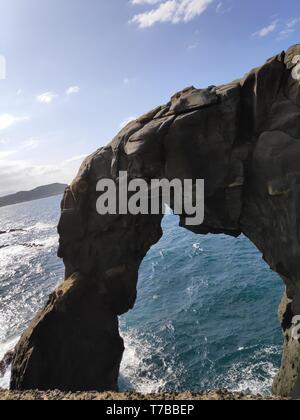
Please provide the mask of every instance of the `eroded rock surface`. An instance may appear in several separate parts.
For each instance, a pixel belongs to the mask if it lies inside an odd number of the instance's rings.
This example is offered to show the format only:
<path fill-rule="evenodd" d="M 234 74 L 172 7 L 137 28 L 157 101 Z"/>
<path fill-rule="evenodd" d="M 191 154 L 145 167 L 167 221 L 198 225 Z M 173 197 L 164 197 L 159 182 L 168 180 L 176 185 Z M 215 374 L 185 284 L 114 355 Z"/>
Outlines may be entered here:
<path fill-rule="evenodd" d="M 135 393 L 117 393 L 107 392 L 103 393 L 91 392 L 64 393 L 56 390 L 43 392 L 39 391 L 8 391 L 0 389 L 0 401 L 13 400 L 24 400 L 28 401 L 35 400 L 50 401 L 54 400 L 89 401 L 146 401 L 208 401 L 229 401 L 236 400 L 240 401 L 273 400 L 282 400 L 278 397 L 264 397 L 260 395 L 246 395 L 242 393 L 233 393 L 222 390 L 218 390 L 201 393 L 192 393 L 188 392 L 182 393 L 167 393 L 151 394 L 147 395 Z"/>
<path fill-rule="evenodd" d="M 110 178 L 117 181 L 119 171 L 127 171 L 131 179 L 141 178 L 149 181 L 154 178 L 205 179 L 205 219 L 202 225 L 193 227 L 187 226 L 185 216 L 181 216 L 181 225 L 199 234 L 222 233 L 237 236 L 243 233 L 257 246 L 272 269 L 281 276 L 287 287 L 287 293 L 280 310 L 285 339 L 282 368 L 274 384 L 274 392 L 281 396 L 300 395 L 300 343 L 292 339 L 292 318 L 300 313 L 300 88 L 296 58 L 300 53 L 299 44 L 274 57 L 261 67 L 253 70 L 243 78 L 227 85 L 202 89 L 188 88 L 172 97 L 169 103 L 152 111 L 126 126 L 108 146 L 100 149 L 84 161 L 75 180 L 65 193 L 59 226 L 60 242 L 59 255 L 66 265 L 66 281 L 53 295 L 20 340 L 13 363 L 11 388 L 18 390 L 26 389 L 95 390 L 116 390 L 123 345 L 118 330 L 117 316 L 133 308 L 136 298 L 136 289 L 139 267 L 149 248 L 161 238 L 161 215 L 151 216 L 99 215 L 96 210 L 97 193 L 96 184 L 100 178 Z"/>

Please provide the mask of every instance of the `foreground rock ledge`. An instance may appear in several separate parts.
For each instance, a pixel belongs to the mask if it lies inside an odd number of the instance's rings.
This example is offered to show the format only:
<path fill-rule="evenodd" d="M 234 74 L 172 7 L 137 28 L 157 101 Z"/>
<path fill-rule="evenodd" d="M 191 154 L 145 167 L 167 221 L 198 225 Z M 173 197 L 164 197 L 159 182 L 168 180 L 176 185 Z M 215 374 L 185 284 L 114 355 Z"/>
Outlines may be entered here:
<path fill-rule="evenodd" d="M 286 292 L 280 307 L 280 317 L 285 339 L 282 366 L 273 386 L 274 393 L 281 396 L 300 397 L 300 343 L 292 338 L 293 318 L 300 315 L 300 97 L 299 68 L 300 44 L 270 59 L 262 66 L 253 70 L 243 78 L 222 86 L 211 86 L 206 89 L 188 88 L 174 95 L 168 103 L 153 110 L 126 126 L 109 145 L 98 150 L 84 161 L 75 180 L 65 192 L 59 226 L 60 241 L 59 256 L 63 258 L 66 269 L 65 282 L 51 295 L 45 308 L 38 314 L 17 345 L 12 368 L 11 389 L 16 390 L 37 389 L 44 390 L 59 389 L 63 391 L 116 390 L 124 346 L 118 327 L 118 316 L 134 308 L 139 267 L 150 247 L 159 241 L 162 235 L 161 222 L 163 215 L 133 215 L 100 216 L 95 209 L 100 193 L 95 192 L 99 179 L 108 178 L 118 184 L 120 171 L 127 171 L 130 179 L 143 179 L 149 182 L 153 179 L 205 179 L 205 219 L 203 224 L 192 228 L 187 225 L 185 214 L 181 218 L 181 225 L 199 234 L 220 233 L 237 236 L 243 233 L 256 245 L 271 268 L 280 275 L 286 286 Z"/>
<path fill-rule="evenodd" d="M 48 391 L 44 392 L 34 391 L 15 392 L 11 391 L 0 390 L 0 400 L 99 400 L 111 401 L 138 400 L 154 400 L 165 401 L 184 400 L 189 401 L 196 400 L 254 400 L 280 400 L 280 397 L 267 397 L 246 395 L 241 393 L 233 393 L 225 391 L 213 391 L 202 393 L 193 393 L 187 392 L 183 393 L 151 394 L 147 395 L 135 393 L 112 393 L 108 392 L 104 393 L 90 392 L 64 393 L 59 391 Z"/>

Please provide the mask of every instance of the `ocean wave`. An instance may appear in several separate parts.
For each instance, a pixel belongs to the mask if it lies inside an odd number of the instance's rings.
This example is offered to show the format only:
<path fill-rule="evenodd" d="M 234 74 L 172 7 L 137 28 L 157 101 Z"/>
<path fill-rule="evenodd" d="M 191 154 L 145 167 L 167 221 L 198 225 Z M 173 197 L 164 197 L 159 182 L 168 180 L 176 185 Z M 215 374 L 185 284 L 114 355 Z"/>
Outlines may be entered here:
<path fill-rule="evenodd" d="M 12 263 L 11 262 L 15 263 L 15 258 L 20 255 L 24 256 L 31 255 L 32 251 L 39 251 L 39 248 L 49 249 L 58 246 L 58 239 L 57 234 L 43 239 L 39 239 L 33 240 L 27 242 L 14 244 L 4 244 L 0 246 L 1 251 L 0 262 L 0 269 L 1 267 L 1 262 L 7 266 Z"/>
<path fill-rule="evenodd" d="M 3 377 L 0 376 L 0 388 L 5 389 L 9 389 L 11 374 L 11 372 L 9 368 Z"/>
<path fill-rule="evenodd" d="M 256 395 L 271 395 L 271 391 L 274 378 L 278 372 L 278 368 L 271 360 L 270 356 L 278 356 L 281 352 L 281 348 L 276 346 L 270 346 L 255 352 L 250 361 L 245 362 L 245 361 L 234 364 L 225 376 L 220 382 L 224 385 L 221 387 L 233 392 L 241 392 Z M 244 349 L 239 350 L 243 351 Z"/>
<path fill-rule="evenodd" d="M 0 270 L 3 269 L 8 270 L 14 266 L 16 265 L 16 263 L 20 260 L 17 258 L 22 257 L 22 258 L 23 263 L 26 258 L 27 257 L 31 255 L 32 250 L 27 249 L 25 248 L 24 250 L 24 246 L 20 245 L 12 245 L 7 247 L 6 247 L 1 250 L 0 261 Z"/>
<path fill-rule="evenodd" d="M 0 362 L 6 354 L 14 349 L 19 340 L 19 337 L 14 337 L 4 343 L 0 343 Z M 6 372 L 4 376 L 3 375 L 2 378 L 0 374 L 0 388 L 5 389 L 9 389 L 10 380 L 11 374 L 11 370 L 9 367 Z"/>
<path fill-rule="evenodd" d="M 123 360 L 121 365 L 119 385 L 121 391 L 132 390 L 145 394 L 161 392 L 166 391 L 168 384 L 172 384 L 173 389 L 179 388 L 180 382 L 181 367 L 173 362 L 170 363 L 166 361 L 165 354 L 166 350 L 161 340 L 157 337 L 152 337 L 151 341 L 144 335 L 134 330 L 130 331 L 123 331 L 122 334 L 125 344 L 125 350 Z"/>
<path fill-rule="evenodd" d="M 26 231 L 30 231 L 35 230 L 42 231 L 52 229 L 56 229 L 56 225 L 55 224 L 51 224 L 40 222 L 37 223 L 27 228 L 26 227 Z"/>
<path fill-rule="evenodd" d="M 194 243 L 192 246 L 192 247 L 194 251 L 195 252 L 200 253 L 204 252 L 204 250 L 200 243 Z"/>
<path fill-rule="evenodd" d="M 36 240 L 34 242 L 35 245 L 39 247 L 48 248 L 52 248 L 56 246 L 58 246 L 58 236 L 56 235 L 52 236 L 51 236 L 44 239 Z"/>
<path fill-rule="evenodd" d="M 273 281 L 275 277 L 261 261 L 261 257 L 243 236 L 236 240 L 221 236 L 196 237 L 178 227 L 178 219 L 171 216 L 164 219 L 163 223 L 165 234 L 159 243 L 153 247 L 146 257 L 140 270 L 139 299 L 135 310 L 122 317 L 121 328 L 126 347 L 121 369 L 120 386 L 121 390 L 133 389 L 142 393 L 220 388 L 253 393 L 269 394 L 272 381 L 280 364 L 282 334 L 277 322 L 275 306 L 279 303 L 282 288 Z M 11 349 L 4 343 L 9 337 L 19 335 L 25 328 L 63 276 L 63 266 L 56 256 L 58 242 L 55 221 L 58 217 L 58 200 L 54 199 L 53 216 L 37 203 L 30 205 L 21 222 L 12 214 L 3 221 L 1 229 L 24 227 L 25 231 L 0 236 L 0 246 L 4 246 L 0 253 L 0 355 Z M 268 324 L 262 316 L 252 316 L 263 307 L 268 316 Z M 9 384 L 9 372 L 0 380 L 0 387 Z M 259 343 L 252 347 L 247 347 L 248 343 Z M 51 223 L 39 222 L 45 219 Z M 129 325 L 134 327 L 128 330 Z"/>
<path fill-rule="evenodd" d="M 0 231 L 0 235 L 8 235 L 22 232 L 26 232 L 25 231 L 24 229 L 20 229 L 12 228 L 4 231 Z"/>

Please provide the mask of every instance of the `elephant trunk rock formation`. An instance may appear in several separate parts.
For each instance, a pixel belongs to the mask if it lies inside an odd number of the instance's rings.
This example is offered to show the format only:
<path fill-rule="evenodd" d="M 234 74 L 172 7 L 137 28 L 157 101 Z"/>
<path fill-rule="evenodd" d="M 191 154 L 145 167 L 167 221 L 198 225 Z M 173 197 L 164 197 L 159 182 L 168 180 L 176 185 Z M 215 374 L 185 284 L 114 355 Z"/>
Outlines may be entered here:
<path fill-rule="evenodd" d="M 173 96 L 168 104 L 157 108 L 126 126 L 108 146 L 100 149 L 84 161 L 75 180 L 65 192 L 59 226 L 60 242 L 59 255 L 64 261 L 66 269 L 66 280 L 50 297 L 46 306 L 36 317 L 18 343 L 13 363 L 11 385 L 12 390 L 38 389 L 43 390 L 59 389 L 63 391 L 116 390 L 124 346 L 118 330 L 118 316 L 134 308 L 139 267 L 148 250 L 162 237 L 161 222 L 163 215 L 99 215 L 96 210 L 97 193 L 96 185 L 100 178 L 117 179 L 119 171 L 127 171 L 130 179 L 141 178 L 149 182 L 153 179 L 205 179 L 205 220 L 201 226 L 187 227 L 185 217 L 181 216 L 181 225 L 198 234 L 221 233 L 237 236 L 243 233 L 256 245 L 271 268 L 280 275 L 286 286 L 286 294 L 279 309 L 285 339 L 282 367 L 274 382 L 273 393 L 284 396 L 300 396 L 300 344 L 292 338 L 293 318 L 300 314 L 300 96 L 299 67 L 295 58 L 300 55 L 300 44 L 267 61 L 265 65 L 252 71 L 243 78 L 226 85 L 200 90 L 191 87 Z"/>

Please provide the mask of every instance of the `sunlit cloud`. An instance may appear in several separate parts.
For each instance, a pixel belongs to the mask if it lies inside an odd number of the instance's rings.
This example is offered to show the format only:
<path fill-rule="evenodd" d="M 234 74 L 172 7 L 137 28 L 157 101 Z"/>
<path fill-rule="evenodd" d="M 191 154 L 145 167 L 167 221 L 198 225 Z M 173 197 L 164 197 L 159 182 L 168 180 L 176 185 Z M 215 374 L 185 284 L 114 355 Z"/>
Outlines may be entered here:
<path fill-rule="evenodd" d="M 0 115 L 0 130 L 4 130 L 8 128 L 9 128 L 17 123 L 18 123 L 30 120 L 30 116 L 28 116 L 18 117 L 8 113 Z"/>
<path fill-rule="evenodd" d="M 269 24 L 257 31 L 252 34 L 252 37 L 260 38 L 264 38 L 274 33 L 277 35 L 277 40 L 283 40 L 288 38 L 296 31 L 296 27 L 300 24 L 300 17 L 293 17 L 286 21 L 278 18 L 274 20 Z M 275 19 L 279 15 L 276 15 L 271 18 Z"/>
<path fill-rule="evenodd" d="M 279 32 L 278 37 L 279 40 L 287 39 L 290 36 L 295 32 L 296 28 L 300 23 L 300 17 L 296 17 L 298 18 L 293 18 L 288 21 L 285 25 L 283 29 Z"/>
<path fill-rule="evenodd" d="M 132 18 L 131 22 L 136 24 L 141 28 L 148 28 L 158 23 L 170 23 L 174 24 L 182 22 L 187 23 L 199 16 L 206 11 L 210 4 L 211 4 L 216 0 L 131 0 L 131 5 L 148 5 L 153 7 L 150 10 L 136 15 Z"/>
<path fill-rule="evenodd" d="M 130 117 L 121 122 L 120 127 L 120 129 L 122 129 L 127 126 L 130 122 L 132 122 L 136 120 L 136 117 Z"/>
<path fill-rule="evenodd" d="M 0 195 L 3 195 L 12 191 L 17 191 L 35 188 L 35 187 L 56 182 L 61 182 L 70 183 L 78 171 L 81 162 L 88 154 L 80 156 L 75 156 L 65 160 L 60 161 L 55 164 L 42 164 L 34 163 L 28 160 L 20 159 L 13 159 L 10 157 L 18 151 L 11 151 L 9 155 L 9 152 L 0 153 Z"/>
<path fill-rule="evenodd" d="M 79 161 L 83 161 L 87 156 L 87 154 L 82 154 L 84 155 L 80 155 L 74 156 L 64 161 L 64 162 L 68 164 L 69 163 L 77 162 Z"/>
<path fill-rule="evenodd" d="M 21 149 L 26 150 L 32 150 L 38 148 L 40 144 L 40 141 L 38 139 L 32 138 L 31 139 L 25 140 L 22 145 L 21 148 Z"/>
<path fill-rule="evenodd" d="M 56 93 L 52 92 L 45 92 L 45 93 L 38 95 L 37 98 L 36 98 L 39 103 L 45 104 L 49 104 L 53 102 L 58 96 Z"/>
<path fill-rule="evenodd" d="M 66 94 L 69 95 L 78 94 L 80 91 L 80 87 L 78 86 L 73 86 L 69 87 L 66 91 Z"/>
<path fill-rule="evenodd" d="M 255 37 L 263 38 L 269 35 L 275 31 L 277 29 L 279 21 L 277 20 L 275 21 L 274 21 L 270 24 L 253 33 L 252 36 Z"/>
<path fill-rule="evenodd" d="M 8 150 L 6 151 L 0 151 L 0 160 L 3 159 L 5 159 L 10 156 L 14 154 L 16 152 L 13 150 Z"/>

